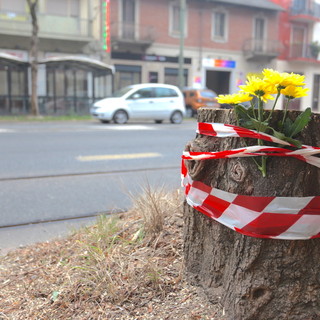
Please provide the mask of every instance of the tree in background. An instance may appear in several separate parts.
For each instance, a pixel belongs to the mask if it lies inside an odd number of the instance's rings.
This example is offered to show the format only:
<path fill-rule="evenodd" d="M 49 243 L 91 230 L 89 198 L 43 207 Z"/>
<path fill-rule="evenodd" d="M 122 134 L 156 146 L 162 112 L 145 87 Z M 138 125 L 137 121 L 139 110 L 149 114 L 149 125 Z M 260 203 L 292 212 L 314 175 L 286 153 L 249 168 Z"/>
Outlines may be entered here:
<path fill-rule="evenodd" d="M 32 31 L 30 51 L 31 69 L 32 88 L 31 95 L 31 111 L 32 115 L 38 116 L 39 114 L 38 100 L 37 89 L 38 65 L 38 33 L 39 29 L 37 16 L 37 12 L 38 0 L 27 0 L 28 5 L 32 21 Z"/>

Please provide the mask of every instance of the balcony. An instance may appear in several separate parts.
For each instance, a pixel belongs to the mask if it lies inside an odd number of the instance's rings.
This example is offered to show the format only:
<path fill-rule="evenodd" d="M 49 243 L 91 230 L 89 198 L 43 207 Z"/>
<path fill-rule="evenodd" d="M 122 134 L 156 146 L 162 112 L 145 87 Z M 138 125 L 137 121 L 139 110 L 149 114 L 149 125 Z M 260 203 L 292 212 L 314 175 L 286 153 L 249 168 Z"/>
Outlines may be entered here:
<path fill-rule="evenodd" d="M 38 14 L 39 33 L 39 37 L 42 38 L 64 40 L 74 40 L 87 42 L 93 40 L 93 36 L 89 19 L 82 19 L 75 17 L 69 17 L 45 15 Z M 11 36 L 19 36 L 30 37 L 32 28 L 31 20 L 29 14 L 23 13 L 0 12 L 0 34 Z"/>
<path fill-rule="evenodd" d="M 249 61 L 269 61 L 275 58 L 281 53 L 282 47 L 281 43 L 277 40 L 264 40 L 250 39 L 246 39 L 243 45 L 243 51 L 245 58 Z"/>
<path fill-rule="evenodd" d="M 155 40 L 155 30 L 153 26 L 151 26 L 123 23 L 111 23 L 110 30 L 111 34 L 111 38 L 112 50 L 117 51 L 129 51 L 141 53 L 146 51 L 147 48 L 152 45 Z"/>
<path fill-rule="evenodd" d="M 310 2 L 308 7 L 308 3 L 307 2 L 305 6 L 293 5 L 290 9 L 290 20 L 293 21 L 302 22 L 307 23 L 320 22 L 320 4 L 314 2 Z"/>
<path fill-rule="evenodd" d="M 320 63 L 320 60 L 318 59 L 319 55 L 319 49 L 317 49 L 314 44 L 299 43 L 297 44 L 291 44 L 290 47 L 289 56 L 289 60 L 293 61 L 297 61 L 310 63 L 311 62 L 316 63 Z"/>

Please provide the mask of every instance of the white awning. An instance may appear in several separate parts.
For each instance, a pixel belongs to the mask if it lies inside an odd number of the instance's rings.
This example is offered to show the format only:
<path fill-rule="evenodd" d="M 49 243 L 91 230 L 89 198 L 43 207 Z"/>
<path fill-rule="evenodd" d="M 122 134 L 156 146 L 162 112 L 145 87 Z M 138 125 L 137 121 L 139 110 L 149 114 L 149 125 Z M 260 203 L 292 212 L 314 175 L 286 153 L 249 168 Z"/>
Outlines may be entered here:
<path fill-rule="evenodd" d="M 29 62 L 25 61 L 18 57 L 11 54 L 0 52 L 0 60 L 13 64 L 20 65 L 29 65 Z"/>
<path fill-rule="evenodd" d="M 52 57 L 44 59 L 39 61 L 39 63 L 48 65 L 51 64 L 62 64 L 80 66 L 84 66 L 88 68 L 100 71 L 108 71 L 113 74 L 115 70 L 114 66 L 106 64 L 98 60 L 86 57 L 76 56 L 55 56 L 57 57 Z"/>

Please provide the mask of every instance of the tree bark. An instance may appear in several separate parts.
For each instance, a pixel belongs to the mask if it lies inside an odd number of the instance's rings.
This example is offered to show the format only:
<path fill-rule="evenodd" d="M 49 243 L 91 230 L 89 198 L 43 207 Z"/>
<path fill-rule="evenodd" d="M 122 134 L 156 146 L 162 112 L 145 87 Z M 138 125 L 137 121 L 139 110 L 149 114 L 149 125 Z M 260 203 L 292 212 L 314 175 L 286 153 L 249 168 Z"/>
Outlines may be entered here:
<path fill-rule="evenodd" d="M 320 252 L 319 239 L 305 240 L 281 240 L 256 238 L 245 236 L 234 231 L 200 213 L 185 203 L 184 208 L 184 254 L 187 277 L 194 284 L 202 287 L 211 301 L 222 303 L 229 320 L 303 320 L 320 319 L 320 274 L 319 270 Z M 231 193 L 255 196 L 274 196 L 291 197 L 320 195 L 320 169 L 293 158 L 268 157 L 267 166 L 267 177 L 263 178 L 252 158 L 240 158 L 198 161 L 185 161 L 192 179 Z M 256 140 L 239 138 L 217 138 L 199 135 L 185 146 L 187 151 L 220 151 L 243 147 L 247 144 L 256 144 Z M 234 110 L 215 110 L 206 108 L 198 111 L 198 122 L 215 122 L 229 124 L 236 124 Z M 320 115 L 312 115 L 311 121 L 298 138 L 305 144 L 313 146 L 320 146 Z M 272 118 L 275 124 L 282 117 L 282 111 L 277 111 Z M 291 111 L 290 117 L 295 118 L 299 112 Z"/>
<path fill-rule="evenodd" d="M 38 35 L 39 29 L 37 15 L 37 10 L 38 0 L 27 0 L 30 12 L 32 23 L 32 28 L 31 45 L 30 49 L 31 71 L 31 79 L 32 83 L 31 88 L 31 111 L 32 115 L 39 116 L 38 95 L 37 89 L 38 67 L 38 41 L 39 43 Z"/>

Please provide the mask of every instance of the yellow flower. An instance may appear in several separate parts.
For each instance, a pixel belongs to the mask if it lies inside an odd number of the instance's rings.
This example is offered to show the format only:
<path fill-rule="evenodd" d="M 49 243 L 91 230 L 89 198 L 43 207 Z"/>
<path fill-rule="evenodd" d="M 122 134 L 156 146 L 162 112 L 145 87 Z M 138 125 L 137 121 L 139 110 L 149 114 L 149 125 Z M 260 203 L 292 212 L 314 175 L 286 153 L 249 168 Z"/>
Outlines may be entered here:
<path fill-rule="evenodd" d="M 217 101 L 222 104 L 226 104 L 235 105 L 240 104 L 240 103 L 252 100 L 253 97 L 251 96 L 247 93 L 235 93 L 237 94 L 220 95 L 218 96 Z"/>
<path fill-rule="evenodd" d="M 266 81 L 255 76 L 251 76 L 253 77 L 248 77 L 248 80 L 246 81 L 246 85 L 243 85 L 239 86 L 243 92 L 245 92 L 249 94 L 254 95 L 260 98 L 265 102 L 269 99 L 269 100 L 273 100 L 275 98 L 270 94 L 276 94 L 277 92 L 275 86 L 267 82 Z"/>
<path fill-rule="evenodd" d="M 307 92 L 310 90 L 308 88 L 304 88 L 297 86 L 299 87 L 292 85 L 288 86 L 284 89 L 281 90 L 281 94 L 283 94 L 286 98 L 290 99 L 299 98 L 305 96 L 307 96 Z"/>
<path fill-rule="evenodd" d="M 305 77 L 306 76 L 297 74 L 285 72 L 281 73 L 272 69 L 265 69 L 263 70 L 264 80 L 272 85 L 273 85 L 280 89 L 280 90 L 285 88 L 288 86 L 304 86 L 305 84 Z"/>

